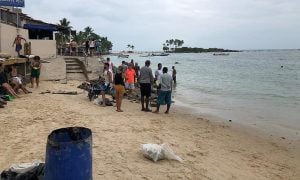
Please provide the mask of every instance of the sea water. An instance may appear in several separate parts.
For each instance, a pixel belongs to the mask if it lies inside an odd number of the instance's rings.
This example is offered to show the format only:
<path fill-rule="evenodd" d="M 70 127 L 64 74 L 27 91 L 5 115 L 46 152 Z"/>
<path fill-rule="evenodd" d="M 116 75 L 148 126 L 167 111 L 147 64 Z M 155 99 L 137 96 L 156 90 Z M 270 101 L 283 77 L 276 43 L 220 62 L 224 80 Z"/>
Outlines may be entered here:
<path fill-rule="evenodd" d="M 194 109 L 199 113 L 211 115 L 227 120 L 244 124 L 257 126 L 263 129 L 274 130 L 274 129 L 291 133 L 295 137 L 299 137 L 300 127 L 300 50 L 253 50 L 247 51 L 231 53 L 227 56 L 214 56 L 213 53 L 200 53 L 178 54 L 172 53 L 168 56 L 158 56 L 142 57 L 137 54 L 128 56 L 130 58 L 119 58 L 115 56 L 110 57 L 115 65 L 120 65 L 122 60 L 129 61 L 132 59 L 142 67 L 147 59 L 151 60 L 151 67 L 153 71 L 157 68 L 157 63 L 162 63 L 163 67 L 168 67 L 170 75 L 171 73 L 171 67 L 175 65 L 177 72 L 177 83 L 173 94 L 177 104 L 185 105 Z"/>

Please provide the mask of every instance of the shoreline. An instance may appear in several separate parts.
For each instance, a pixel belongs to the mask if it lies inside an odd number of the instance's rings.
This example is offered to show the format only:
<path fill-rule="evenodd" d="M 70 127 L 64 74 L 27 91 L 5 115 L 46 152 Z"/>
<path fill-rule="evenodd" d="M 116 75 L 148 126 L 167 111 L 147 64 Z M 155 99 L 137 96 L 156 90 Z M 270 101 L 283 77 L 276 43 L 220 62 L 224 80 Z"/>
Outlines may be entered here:
<path fill-rule="evenodd" d="M 125 112 L 116 114 L 115 107 L 99 107 L 88 100 L 86 92 L 77 88 L 81 81 L 67 81 L 67 85 L 57 81 L 42 81 L 39 89 L 33 89 L 33 94 L 27 95 L 22 95 L 22 98 L 14 100 L 5 108 L 0 110 L 0 124 L 0 137 L 3 141 L 0 147 L 0 170 L 7 168 L 13 163 L 28 162 L 38 159 L 44 160 L 46 142 L 48 134 L 55 129 L 70 126 L 83 126 L 93 129 L 93 173 L 94 179 L 118 179 L 122 178 L 135 179 L 244 179 L 298 179 L 300 175 L 299 148 L 286 145 L 256 133 L 249 129 L 237 126 L 235 122 L 219 122 L 201 115 L 192 113 L 191 110 L 176 105 L 172 106 L 169 115 L 140 112 L 140 104 L 132 103 L 125 99 L 122 106 Z M 141 154 L 139 146 L 144 143 L 169 143 L 174 152 L 184 159 L 183 163 L 165 160 L 154 163 L 144 158 Z M 44 94 L 39 93 L 48 90 L 63 90 L 80 92 L 75 96 Z"/>
<path fill-rule="evenodd" d="M 174 97 L 173 100 L 175 101 L 175 105 L 176 105 L 187 110 L 196 115 L 199 115 L 205 118 L 209 119 L 213 119 L 214 121 L 221 122 L 230 122 L 231 124 L 235 124 L 245 128 L 249 128 L 258 132 L 259 133 L 263 134 L 265 136 L 273 136 L 278 138 L 279 139 L 283 138 L 284 139 L 290 139 L 300 147 L 300 134 L 299 129 L 286 126 L 283 126 L 282 124 L 274 122 L 262 122 L 256 120 L 252 123 L 247 121 L 238 121 L 224 118 L 221 113 L 217 115 L 211 112 L 203 112 L 203 108 L 199 107 L 194 107 L 190 104 L 184 102 L 179 98 Z"/>

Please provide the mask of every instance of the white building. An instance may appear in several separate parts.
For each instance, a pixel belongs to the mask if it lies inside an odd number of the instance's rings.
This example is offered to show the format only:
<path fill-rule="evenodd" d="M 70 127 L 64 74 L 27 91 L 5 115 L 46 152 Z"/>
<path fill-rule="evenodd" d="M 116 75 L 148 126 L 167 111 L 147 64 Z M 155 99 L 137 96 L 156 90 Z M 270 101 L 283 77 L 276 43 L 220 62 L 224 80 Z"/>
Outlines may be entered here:
<path fill-rule="evenodd" d="M 51 58 L 56 57 L 56 42 L 55 37 L 53 32 L 56 31 L 57 26 L 53 24 L 46 23 L 42 21 L 33 19 L 27 15 L 22 13 L 20 9 L 0 7 L 0 52 L 11 54 L 14 57 L 18 56 L 16 50 L 15 52 L 15 47 L 12 47 L 15 37 L 19 34 L 29 42 L 31 43 L 31 54 L 38 55 L 42 58 Z M 20 54 L 24 54 L 24 45 L 23 48 Z"/>

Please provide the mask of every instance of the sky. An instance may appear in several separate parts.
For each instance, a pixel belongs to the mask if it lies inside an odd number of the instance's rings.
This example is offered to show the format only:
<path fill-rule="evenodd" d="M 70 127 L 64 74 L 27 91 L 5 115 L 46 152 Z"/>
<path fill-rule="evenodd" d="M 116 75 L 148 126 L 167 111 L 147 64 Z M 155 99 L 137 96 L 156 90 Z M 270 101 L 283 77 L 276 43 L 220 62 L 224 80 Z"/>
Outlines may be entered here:
<path fill-rule="evenodd" d="M 177 39 L 184 40 L 183 46 L 208 48 L 212 47 L 241 50 L 248 49 L 300 49 L 300 0 L 29 0 L 25 1 L 25 8 L 23 8 L 23 12 L 36 19 L 42 20 L 49 23 L 58 24 L 59 20 L 65 17 L 70 21 L 73 28 L 78 31 L 82 30 L 88 26 L 92 27 L 96 33 L 102 36 L 106 36 L 113 44 L 113 51 L 127 50 L 127 44 L 135 45 L 135 51 L 149 51 L 162 50 L 162 46 L 165 41 L 169 39 Z"/>

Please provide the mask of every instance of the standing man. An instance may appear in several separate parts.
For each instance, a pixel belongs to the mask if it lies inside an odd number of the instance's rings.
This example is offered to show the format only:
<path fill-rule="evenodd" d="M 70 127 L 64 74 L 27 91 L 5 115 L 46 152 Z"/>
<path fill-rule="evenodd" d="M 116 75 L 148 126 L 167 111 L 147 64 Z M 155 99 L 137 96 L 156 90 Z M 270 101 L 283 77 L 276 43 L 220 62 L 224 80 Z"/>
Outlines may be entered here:
<path fill-rule="evenodd" d="M 23 39 L 26 43 L 26 39 L 24 39 L 21 35 L 17 35 L 17 36 L 14 41 L 12 47 L 15 45 L 15 50 L 18 54 L 18 56 L 20 56 L 20 52 L 22 48 L 21 40 L 22 41 Z"/>
<path fill-rule="evenodd" d="M 163 74 L 162 69 L 162 64 L 160 63 L 158 63 L 158 68 L 155 72 L 155 80 L 158 81 L 160 80 L 160 76 Z"/>
<path fill-rule="evenodd" d="M 76 56 L 77 46 L 78 46 L 76 41 L 72 40 L 70 44 L 71 50 L 71 56 Z"/>
<path fill-rule="evenodd" d="M 141 100 L 142 109 L 140 110 L 147 112 L 151 112 L 151 110 L 149 108 L 149 98 L 151 95 L 151 83 L 153 82 L 153 78 L 152 69 L 149 67 L 151 63 L 150 60 L 148 60 L 145 62 L 145 66 L 140 69 L 140 76 L 139 78 L 140 82 Z"/>
<path fill-rule="evenodd" d="M 95 39 L 93 39 L 89 42 L 89 46 L 91 57 L 93 57 L 95 50 Z"/>
<path fill-rule="evenodd" d="M 88 39 L 85 43 L 85 52 L 87 57 L 89 54 L 89 49 L 90 45 L 89 47 L 89 42 Z"/>
<path fill-rule="evenodd" d="M 40 57 L 39 56 L 35 56 L 32 62 L 31 63 L 31 88 L 35 87 L 34 86 L 34 81 L 36 84 L 37 89 L 39 86 L 39 80 L 42 63 L 41 65 Z"/>
<path fill-rule="evenodd" d="M 136 83 L 140 81 L 139 80 L 140 68 L 137 62 L 135 62 L 135 66 L 134 67 L 136 74 L 135 78 L 136 76 Z"/>
<path fill-rule="evenodd" d="M 101 44 L 99 40 L 96 40 L 95 43 L 95 50 L 98 57 L 100 56 L 100 46 Z"/>
<path fill-rule="evenodd" d="M 108 68 L 111 73 L 115 73 L 114 70 L 114 66 L 109 57 L 107 57 L 106 62 L 108 63 L 109 67 L 110 68 Z"/>
<path fill-rule="evenodd" d="M 130 63 L 128 67 L 128 68 L 125 73 L 126 81 L 126 89 L 130 90 L 129 91 L 129 95 L 132 95 L 132 92 L 135 88 L 134 84 L 135 82 L 135 75 L 136 73 L 134 69 L 133 68 L 133 64 Z"/>
<path fill-rule="evenodd" d="M 172 65 L 172 76 L 174 83 L 175 85 L 176 83 L 176 76 L 177 72 L 174 65 L 173 67 Z"/>
<path fill-rule="evenodd" d="M 109 69 L 109 65 L 110 64 L 106 63 L 104 65 L 103 73 L 102 77 L 104 78 L 104 81 L 100 88 L 100 94 L 98 94 L 102 96 L 102 106 L 104 107 L 106 106 L 105 93 L 107 93 L 110 87 L 112 82 L 113 82 L 112 78 L 113 78 L 112 74 L 109 70 L 108 67 Z"/>
<path fill-rule="evenodd" d="M 157 107 L 156 111 L 153 112 L 155 113 L 159 113 L 159 111 L 160 105 L 167 104 L 167 109 L 165 113 L 166 115 L 167 113 L 168 115 L 171 104 L 171 100 L 172 84 L 172 80 L 173 82 L 172 76 L 167 73 L 169 68 L 165 67 L 163 69 L 163 75 L 161 75 L 160 80 L 160 86 L 161 86 L 159 95 L 158 96 L 157 103 Z"/>
<path fill-rule="evenodd" d="M 158 63 L 158 68 L 155 72 L 155 82 L 157 89 L 157 94 L 159 94 L 160 86 L 159 87 L 160 82 L 160 78 L 163 73 L 162 70 L 162 64 L 160 63 Z"/>

